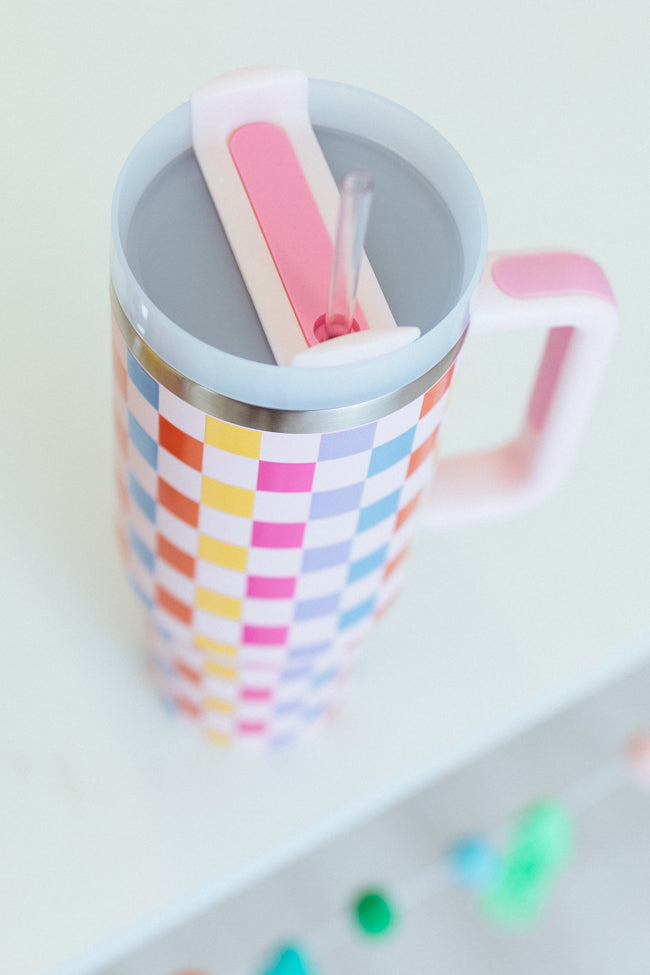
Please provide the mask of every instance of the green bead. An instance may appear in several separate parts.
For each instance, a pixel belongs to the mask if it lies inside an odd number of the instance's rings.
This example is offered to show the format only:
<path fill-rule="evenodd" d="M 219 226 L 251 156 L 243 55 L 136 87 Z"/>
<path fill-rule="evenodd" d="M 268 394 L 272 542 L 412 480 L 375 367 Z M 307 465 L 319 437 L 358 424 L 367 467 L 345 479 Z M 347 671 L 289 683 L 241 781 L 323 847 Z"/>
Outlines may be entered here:
<path fill-rule="evenodd" d="M 370 891 L 361 896 L 356 902 L 354 906 L 355 915 L 359 925 L 364 932 L 373 936 L 385 933 L 393 923 L 393 911 L 386 897 L 378 891 Z"/>
<path fill-rule="evenodd" d="M 520 851 L 521 855 L 539 860 L 545 870 L 555 871 L 565 864 L 571 854 L 573 845 L 573 826 L 569 813 L 559 803 L 548 800 L 536 804 L 525 811 L 517 827 L 513 843 L 513 853 Z"/>
<path fill-rule="evenodd" d="M 547 901 L 554 877 L 570 856 L 573 844 L 573 825 L 569 814 L 559 803 L 548 800 L 537 804 L 525 810 L 515 828 L 513 839 L 504 861 L 504 869 L 498 884 L 484 896 L 483 905 L 488 914 L 496 919 L 509 923 L 529 923 L 538 917 Z"/>
<path fill-rule="evenodd" d="M 550 886 L 547 873 L 540 869 L 536 861 L 527 861 L 520 858 L 506 859 L 505 868 L 501 877 L 495 886 L 483 895 L 482 904 L 485 912 L 495 920 L 503 923 L 516 925 L 531 923 L 538 918 L 547 900 Z"/>

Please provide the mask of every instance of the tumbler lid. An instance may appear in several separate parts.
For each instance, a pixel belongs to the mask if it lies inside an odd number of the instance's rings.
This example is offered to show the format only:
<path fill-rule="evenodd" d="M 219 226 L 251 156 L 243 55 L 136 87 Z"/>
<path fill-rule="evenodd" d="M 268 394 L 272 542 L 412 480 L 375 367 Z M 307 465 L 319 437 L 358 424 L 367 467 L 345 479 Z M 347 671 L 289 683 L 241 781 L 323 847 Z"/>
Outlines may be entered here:
<path fill-rule="evenodd" d="M 157 305 L 142 285 L 128 259 L 126 246 L 131 222 L 139 202 L 157 176 L 184 153 L 192 150 L 191 115 L 189 103 L 178 108 L 153 127 L 134 148 L 122 171 L 114 194 L 112 223 L 111 272 L 117 298 L 128 320 L 148 348 L 190 381 L 232 399 L 259 406 L 284 410 L 321 410 L 367 402 L 397 390 L 428 372 L 454 348 L 468 324 L 470 299 L 480 276 L 487 247 L 486 222 L 481 196 L 468 169 L 453 148 L 430 126 L 398 105 L 358 89 L 330 82 L 308 81 L 309 113 L 312 124 L 329 132 L 351 134 L 384 148 L 402 162 L 409 179 L 430 185 L 442 197 L 456 224 L 462 249 L 462 279 L 453 305 L 430 329 L 404 348 L 370 361 L 311 369 L 273 365 L 235 356 L 188 333 Z M 399 240 L 388 242 L 399 256 Z"/>

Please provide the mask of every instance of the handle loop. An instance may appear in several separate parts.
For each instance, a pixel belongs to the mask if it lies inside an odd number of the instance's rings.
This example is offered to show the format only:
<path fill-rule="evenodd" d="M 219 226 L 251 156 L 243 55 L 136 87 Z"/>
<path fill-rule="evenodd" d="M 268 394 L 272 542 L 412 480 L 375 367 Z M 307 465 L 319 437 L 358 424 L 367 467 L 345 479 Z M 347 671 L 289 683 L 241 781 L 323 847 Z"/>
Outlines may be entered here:
<path fill-rule="evenodd" d="M 602 269 L 591 259 L 576 253 L 539 251 L 512 253 L 490 253 L 474 299 L 469 332 L 485 334 L 532 328 L 550 328 L 548 338 L 520 432 L 512 442 L 499 448 L 467 456 L 443 458 L 438 467 L 422 520 L 427 527 L 441 527 L 508 515 L 534 505 L 556 490 L 565 478 L 590 415 L 610 355 L 619 320 L 613 294 Z"/>

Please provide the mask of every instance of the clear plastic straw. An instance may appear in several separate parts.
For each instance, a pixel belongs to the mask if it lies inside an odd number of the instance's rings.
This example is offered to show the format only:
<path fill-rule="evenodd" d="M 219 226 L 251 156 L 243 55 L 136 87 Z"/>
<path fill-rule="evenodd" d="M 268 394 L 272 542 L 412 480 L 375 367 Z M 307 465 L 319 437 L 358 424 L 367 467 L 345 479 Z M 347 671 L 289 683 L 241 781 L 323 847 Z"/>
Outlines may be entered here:
<path fill-rule="evenodd" d="M 351 171 L 344 176 L 340 190 L 341 198 L 325 321 L 327 338 L 349 333 L 352 330 L 358 282 L 363 251 L 374 187 L 374 180 L 371 174 L 363 171 Z"/>

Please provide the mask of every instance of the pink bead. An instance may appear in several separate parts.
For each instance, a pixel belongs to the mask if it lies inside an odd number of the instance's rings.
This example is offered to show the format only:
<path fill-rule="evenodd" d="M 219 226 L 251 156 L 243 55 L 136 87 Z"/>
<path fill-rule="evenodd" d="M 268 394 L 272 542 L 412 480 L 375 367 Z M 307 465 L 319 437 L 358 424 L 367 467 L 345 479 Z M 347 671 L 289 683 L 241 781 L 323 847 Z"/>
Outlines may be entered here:
<path fill-rule="evenodd" d="M 626 754 L 635 778 L 639 784 L 646 788 L 650 789 L 650 733 L 645 733 L 637 736 L 630 741 L 626 747 Z"/>

